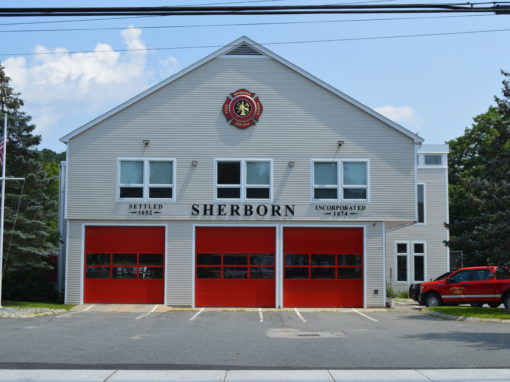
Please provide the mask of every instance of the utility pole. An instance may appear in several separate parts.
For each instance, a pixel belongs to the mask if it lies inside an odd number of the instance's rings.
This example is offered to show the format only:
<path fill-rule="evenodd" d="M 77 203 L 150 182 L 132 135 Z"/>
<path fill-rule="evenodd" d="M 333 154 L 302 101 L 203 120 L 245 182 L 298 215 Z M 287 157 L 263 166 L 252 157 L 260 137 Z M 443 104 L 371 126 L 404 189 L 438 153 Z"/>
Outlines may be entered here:
<path fill-rule="evenodd" d="M 4 226 L 4 222 L 5 192 L 6 161 L 7 139 L 7 114 L 4 110 L 3 114 L 4 120 L 3 137 L 2 135 L 3 145 L 3 149 L 1 154 L 2 160 L 1 195 L 0 218 L 0 308 L 2 305 L 2 292 L 3 270 L 3 258 Z"/>

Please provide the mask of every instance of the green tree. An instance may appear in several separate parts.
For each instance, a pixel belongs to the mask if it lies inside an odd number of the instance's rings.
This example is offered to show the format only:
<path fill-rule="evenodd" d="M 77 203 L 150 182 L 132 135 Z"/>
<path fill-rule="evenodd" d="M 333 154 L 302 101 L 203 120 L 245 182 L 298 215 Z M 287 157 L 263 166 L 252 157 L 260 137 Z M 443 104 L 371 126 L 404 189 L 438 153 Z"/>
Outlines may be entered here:
<path fill-rule="evenodd" d="M 41 136 L 32 134 L 36 126 L 31 123 L 31 117 L 21 110 L 23 103 L 19 96 L 10 86 L 10 79 L 5 74 L 4 69 L 0 64 L 0 108 L 3 116 L 8 115 L 8 136 L 6 177 L 26 178 L 24 182 L 18 181 L 7 181 L 5 200 L 4 260 L 4 283 L 3 294 L 4 298 L 27 299 L 46 299 L 51 293 L 51 265 L 47 258 L 57 250 L 51 240 L 54 235 L 52 224 L 56 210 L 56 203 L 48 192 L 48 188 L 56 181 L 55 177 L 50 177 L 44 169 L 41 160 L 41 155 L 37 148 L 41 140 Z"/>
<path fill-rule="evenodd" d="M 450 228 L 451 239 L 448 244 L 451 249 L 465 251 L 465 265 L 504 264 L 510 262 L 510 88 L 509 73 L 503 72 L 503 97 L 496 97 L 496 105 L 489 108 L 487 112 L 474 118 L 474 123 L 471 128 L 466 128 L 464 135 L 448 142 L 450 146 L 449 165 L 450 193 Z"/>

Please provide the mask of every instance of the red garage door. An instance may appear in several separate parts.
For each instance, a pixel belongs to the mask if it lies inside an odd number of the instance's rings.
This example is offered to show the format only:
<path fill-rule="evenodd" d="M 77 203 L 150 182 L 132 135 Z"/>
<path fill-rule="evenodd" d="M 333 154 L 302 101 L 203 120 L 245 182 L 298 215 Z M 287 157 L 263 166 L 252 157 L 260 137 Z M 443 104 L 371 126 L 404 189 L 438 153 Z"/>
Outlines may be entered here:
<path fill-rule="evenodd" d="M 196 275 L 195 286 L 196 290 L 195 301 L 196 306 L 223 307 L 275 307 L 275 229 L 264 227 L 251 228 L 245 227 L 197 227 L 196 232 Z"/>
<path fill-rule="evenodd" d="M 132 227 L 88 226 L 85 232 L 85 250 L 84 269 L 85 274 L 84 303 L 164 303 L 164 269 L 165 235 L 164 227 Z"/>
<path fill-rule="evenodd" d="M 359 228 L 297 228 L 284 228 L 284 283 L 284 307 L 363 307 L 363 230 Z"/>

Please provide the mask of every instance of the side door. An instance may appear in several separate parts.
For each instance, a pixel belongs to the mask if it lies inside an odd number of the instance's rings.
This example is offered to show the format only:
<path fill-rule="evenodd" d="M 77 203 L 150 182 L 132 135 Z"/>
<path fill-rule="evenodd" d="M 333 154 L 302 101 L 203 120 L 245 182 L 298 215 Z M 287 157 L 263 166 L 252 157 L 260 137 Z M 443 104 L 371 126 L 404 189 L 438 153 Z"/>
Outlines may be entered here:
<path fill-rule="evenodd" d="M 440 287 L 439 288 L 442 300 L 446 303 L 461 303 L 466 302 L 466 290 L 469 289 L 469 283 L 472 277 L 471 270 L 462 270 L 456 273 L 455 273 L 446 280 L 445 279 L 445 284 Z"/>

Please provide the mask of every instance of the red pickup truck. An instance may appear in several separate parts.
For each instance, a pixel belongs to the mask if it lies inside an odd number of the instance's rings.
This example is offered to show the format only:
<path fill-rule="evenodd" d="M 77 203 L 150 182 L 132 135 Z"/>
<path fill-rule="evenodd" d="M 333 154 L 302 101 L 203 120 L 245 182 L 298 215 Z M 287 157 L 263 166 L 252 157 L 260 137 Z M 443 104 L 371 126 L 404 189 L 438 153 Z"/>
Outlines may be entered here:
<path fill-rule="evenodd" d="M 427 306 L 470 304 L 474 306 L 481 306 L 485 303 L 492 307 L 498 307 L 502 302 L 506 308 L 510 310 L 510 278 L 508 275 L 508 267 L 484 266 L 482 267 L 474 267 L 462 268 L 453 272 L 444 279 L 422 283 L 420 287 L 419 302 Z"/>

